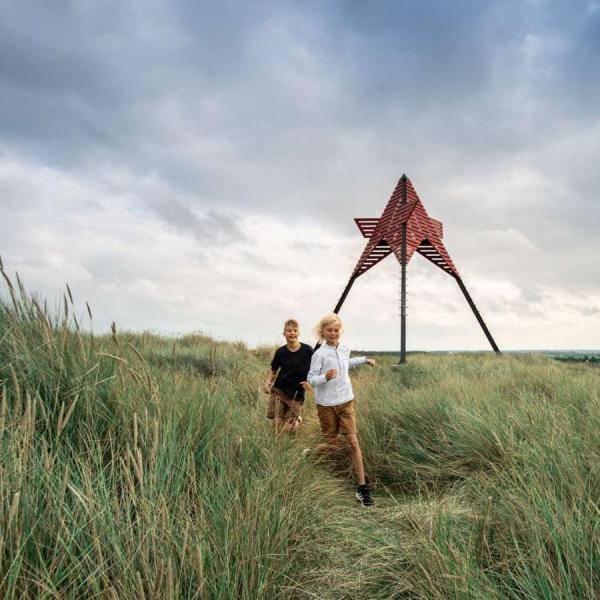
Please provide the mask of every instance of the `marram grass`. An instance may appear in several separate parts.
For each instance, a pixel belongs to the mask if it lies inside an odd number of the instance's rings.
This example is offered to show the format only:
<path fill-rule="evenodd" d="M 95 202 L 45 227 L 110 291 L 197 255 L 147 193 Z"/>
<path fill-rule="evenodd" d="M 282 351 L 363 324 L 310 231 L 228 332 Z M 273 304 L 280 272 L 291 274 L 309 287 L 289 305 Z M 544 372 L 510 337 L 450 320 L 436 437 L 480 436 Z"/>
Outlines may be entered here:
<path fill-rule="evenodd" d="M 380 359 L 376 368 L 353 371 L 359 426 L 367 473 L 373 485 L 377 506 L 372 510 L 360 509 L 352 496 L 349 462 L 343 453 L 319 462 L 302 459 L 301 448 L 318 442 L 318 425 L 310 398 L 299 438 L 274 437 L 264 416 L 266 397 L 259 392 L 272 349 L 249 350 L 242 344 L 219 343 L 199 334 L 170 340 L 147 332 L 91 336 L 88 326 L 74 321 L 70 289 L 59 315 L 52 316 L 18 284 L 12 284 L 0 306 L 0 598 L 425 598 L 596 599 L 600 594 L 600 371 L 592 366 L 563 364 L 545 358 L 482 355 L 412 356 L 404 369 L 390 370 L 391 358 Z"/>

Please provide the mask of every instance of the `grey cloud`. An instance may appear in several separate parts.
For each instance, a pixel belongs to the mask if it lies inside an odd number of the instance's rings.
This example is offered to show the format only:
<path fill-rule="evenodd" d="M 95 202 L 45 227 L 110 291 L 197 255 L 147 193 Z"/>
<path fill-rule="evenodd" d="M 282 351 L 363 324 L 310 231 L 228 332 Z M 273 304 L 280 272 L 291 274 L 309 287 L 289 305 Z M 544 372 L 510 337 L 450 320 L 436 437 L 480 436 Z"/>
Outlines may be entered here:
<path fill-rule="evenodd" d="M 590 306 L 579 309 L 580 314 L 581 314 L 586 317 L 590 317 L 593 316 L 600 315 L 600 307 L 596 306 Z"/>
<path fill-rule="evenodd" d="M 317 241 L 309 241 L 295 240 L 290 243 L 290 247 L 296 249 L 300 251 L 315 251 L 326 250 L 330 248 L 329 244 L 325 244 Z"/>
<path fill-rule="evenodd" d="M 442 305 L 445 311 L 446 311 L 450 313 L 457 313 L 461 311 L 462 310 L 456 303 L 444 302 Z"/>
<path fill-rule="evenodd" d="M 252 269 L 256 269 L 260 272 L 267 273 L 277 273 L 283 268 L 272 256 L 266 257 L 256 252 L 244 250 L 241 260 L 244 264 L 249 265 Z"/>
<path fill-rule="evenodd" d="M 203 215 L 198 215 L 189 203 L 176 199 L 147 201 L 147 205 L 166 223 L 184 232 L 189 233 L 196 237 L 202 245 L 208 245 L 212 243 L 235 242 L 244 242 L 246 238 L 236 221 L 235 217 L 211 209 Z"/>
<path fill-rule="evenodd" d="M 150 270 L 147 266 L 145 271 L 140 271 L 140 267 L 145 268 L 140 264 L 133 264 L 130 256 L 126 262 L 122 255 L 109 252 L 100 252 L 82 261 L 84 266 L 96 283 L 106 283 L 123 285 L 139 277 L 146 276 Z"/>
<path fill-rule="evenodd" d="M 307 3 L 301 12 L 293 3 L 257 4 L 243 10 L 235 1 L 212 6 L 181 2 L 142 11 L 120 5 L 70 5 L 58 11 L 4 9 L 4 62 L 0 64 L 3 98 L 3 134 L 27 151 L 64 165 L 121 160 L 138 170 L 152 169 L 176 182 L 182 192 L 200 191 L 224 205 L 270 212 L 275 201 L 288 205 L 300 198 L 305 209 L 329 217 L 338 198 L 345 198 L 349 209 L 363 205 L 366 198 L 385 194 L 403 169 L 429 182 L 436 154 L 444 157 L 443 171 L 466 161 L 479 168 L 550 136 L 558 124 L 537 127 L 547 111 L 525 112 L 520 98 L 514 96 L 514 73 L 523 71 L 523 47 L 529 35 L 556 35 L 559 22 L 567 22 L 568 45 L 558 55 L 573 53 L 583 44 L 593 48 L 594 30 L 578 11 L 557 2 L 541 7 L 516 3 L 437 2 L 427 6 L 417 3 Z M 525 75 L 535 102 L 559 99 L 568 87 L 561 84 L 567 75 L 559 61 L 546 88 L 535 70 Z M 209 148 L 210 158 L 186 149 Z M 373 172 L 376 181 L 362 180 L 361 173 Z M 514 58 L 506 64 L 498 60 L 498 53 Z"/>

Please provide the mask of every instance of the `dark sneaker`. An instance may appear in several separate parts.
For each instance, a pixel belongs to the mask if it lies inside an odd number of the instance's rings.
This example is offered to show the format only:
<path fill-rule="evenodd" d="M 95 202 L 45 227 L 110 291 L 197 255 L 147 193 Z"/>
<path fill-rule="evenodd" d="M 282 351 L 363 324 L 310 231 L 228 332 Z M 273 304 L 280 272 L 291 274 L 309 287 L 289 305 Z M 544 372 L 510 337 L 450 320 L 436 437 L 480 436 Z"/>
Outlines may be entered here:
<path fill-rule="evenodd" d="M 374 505 L 374 500 L 372 499 L 369 487 L 365 484 L 357 486 L 356 497 L 359 501 L 364 507 L 370 507 Z"/>

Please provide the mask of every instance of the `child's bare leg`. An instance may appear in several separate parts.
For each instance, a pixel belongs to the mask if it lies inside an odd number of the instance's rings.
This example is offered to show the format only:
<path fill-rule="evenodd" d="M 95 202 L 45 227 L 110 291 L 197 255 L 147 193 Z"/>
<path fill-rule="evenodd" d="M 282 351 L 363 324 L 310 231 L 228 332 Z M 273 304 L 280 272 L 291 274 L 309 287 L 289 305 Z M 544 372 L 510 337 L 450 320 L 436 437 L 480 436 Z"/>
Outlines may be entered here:
<path fill-rule="evenodd" d="M 274 418 L 273 420 L 274 430 L 276 433 L 282 430 L 281 429 L 283 419 L 281 413 L 281 403 L 280 399 L 276 396 L 275 403 Z"/>
<path fill-rule="evenodd" d="M 325 438 L 326 441 L 319 444 L 317 446 L 315 449 L 315 455 L 316 457 L 320 456 L 334 452 L 337 448 L 337 436 L 329 436 Z"/>
<path fill-rule="evenodd" d="M 365 484 L 364 468 L 362 454 L 358 440 L 357 434 L 347 434 L 346 439 L 350 450 L 352 466 L 357 480 L 357 484 L 361 485 Z"/>

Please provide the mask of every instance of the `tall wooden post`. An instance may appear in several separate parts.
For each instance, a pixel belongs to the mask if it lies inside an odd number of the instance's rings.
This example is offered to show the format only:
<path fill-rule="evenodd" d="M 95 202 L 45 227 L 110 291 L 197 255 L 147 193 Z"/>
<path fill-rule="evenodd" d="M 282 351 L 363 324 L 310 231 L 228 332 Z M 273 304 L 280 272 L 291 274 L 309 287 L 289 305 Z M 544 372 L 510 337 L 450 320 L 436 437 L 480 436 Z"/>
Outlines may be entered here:
<path fill-rule="evenodd" d="M 401 242 L 401 304 L 400 321 L 401 325 L 400 364 L 406 363 L 406 286 L 407 264 L 407 228 L 406 223 L 402 223 Z M 402 187 L 401 205 L 405 205 L 407 201 L 406 185 Z M 400 181 L 405 184 L 406 176 L 404 173 Z"/>
<path fill-rule="evenodd" d="M 401 285 L 400 296 L 401 294 L 400 319 L 401 328 L 400 361 L 401 364 L 406 363 L 406 277 L 407 271 L 406 258 L 407 254 L 406 249 L 406 223 L 402 227 L 401 256 Z"/>

